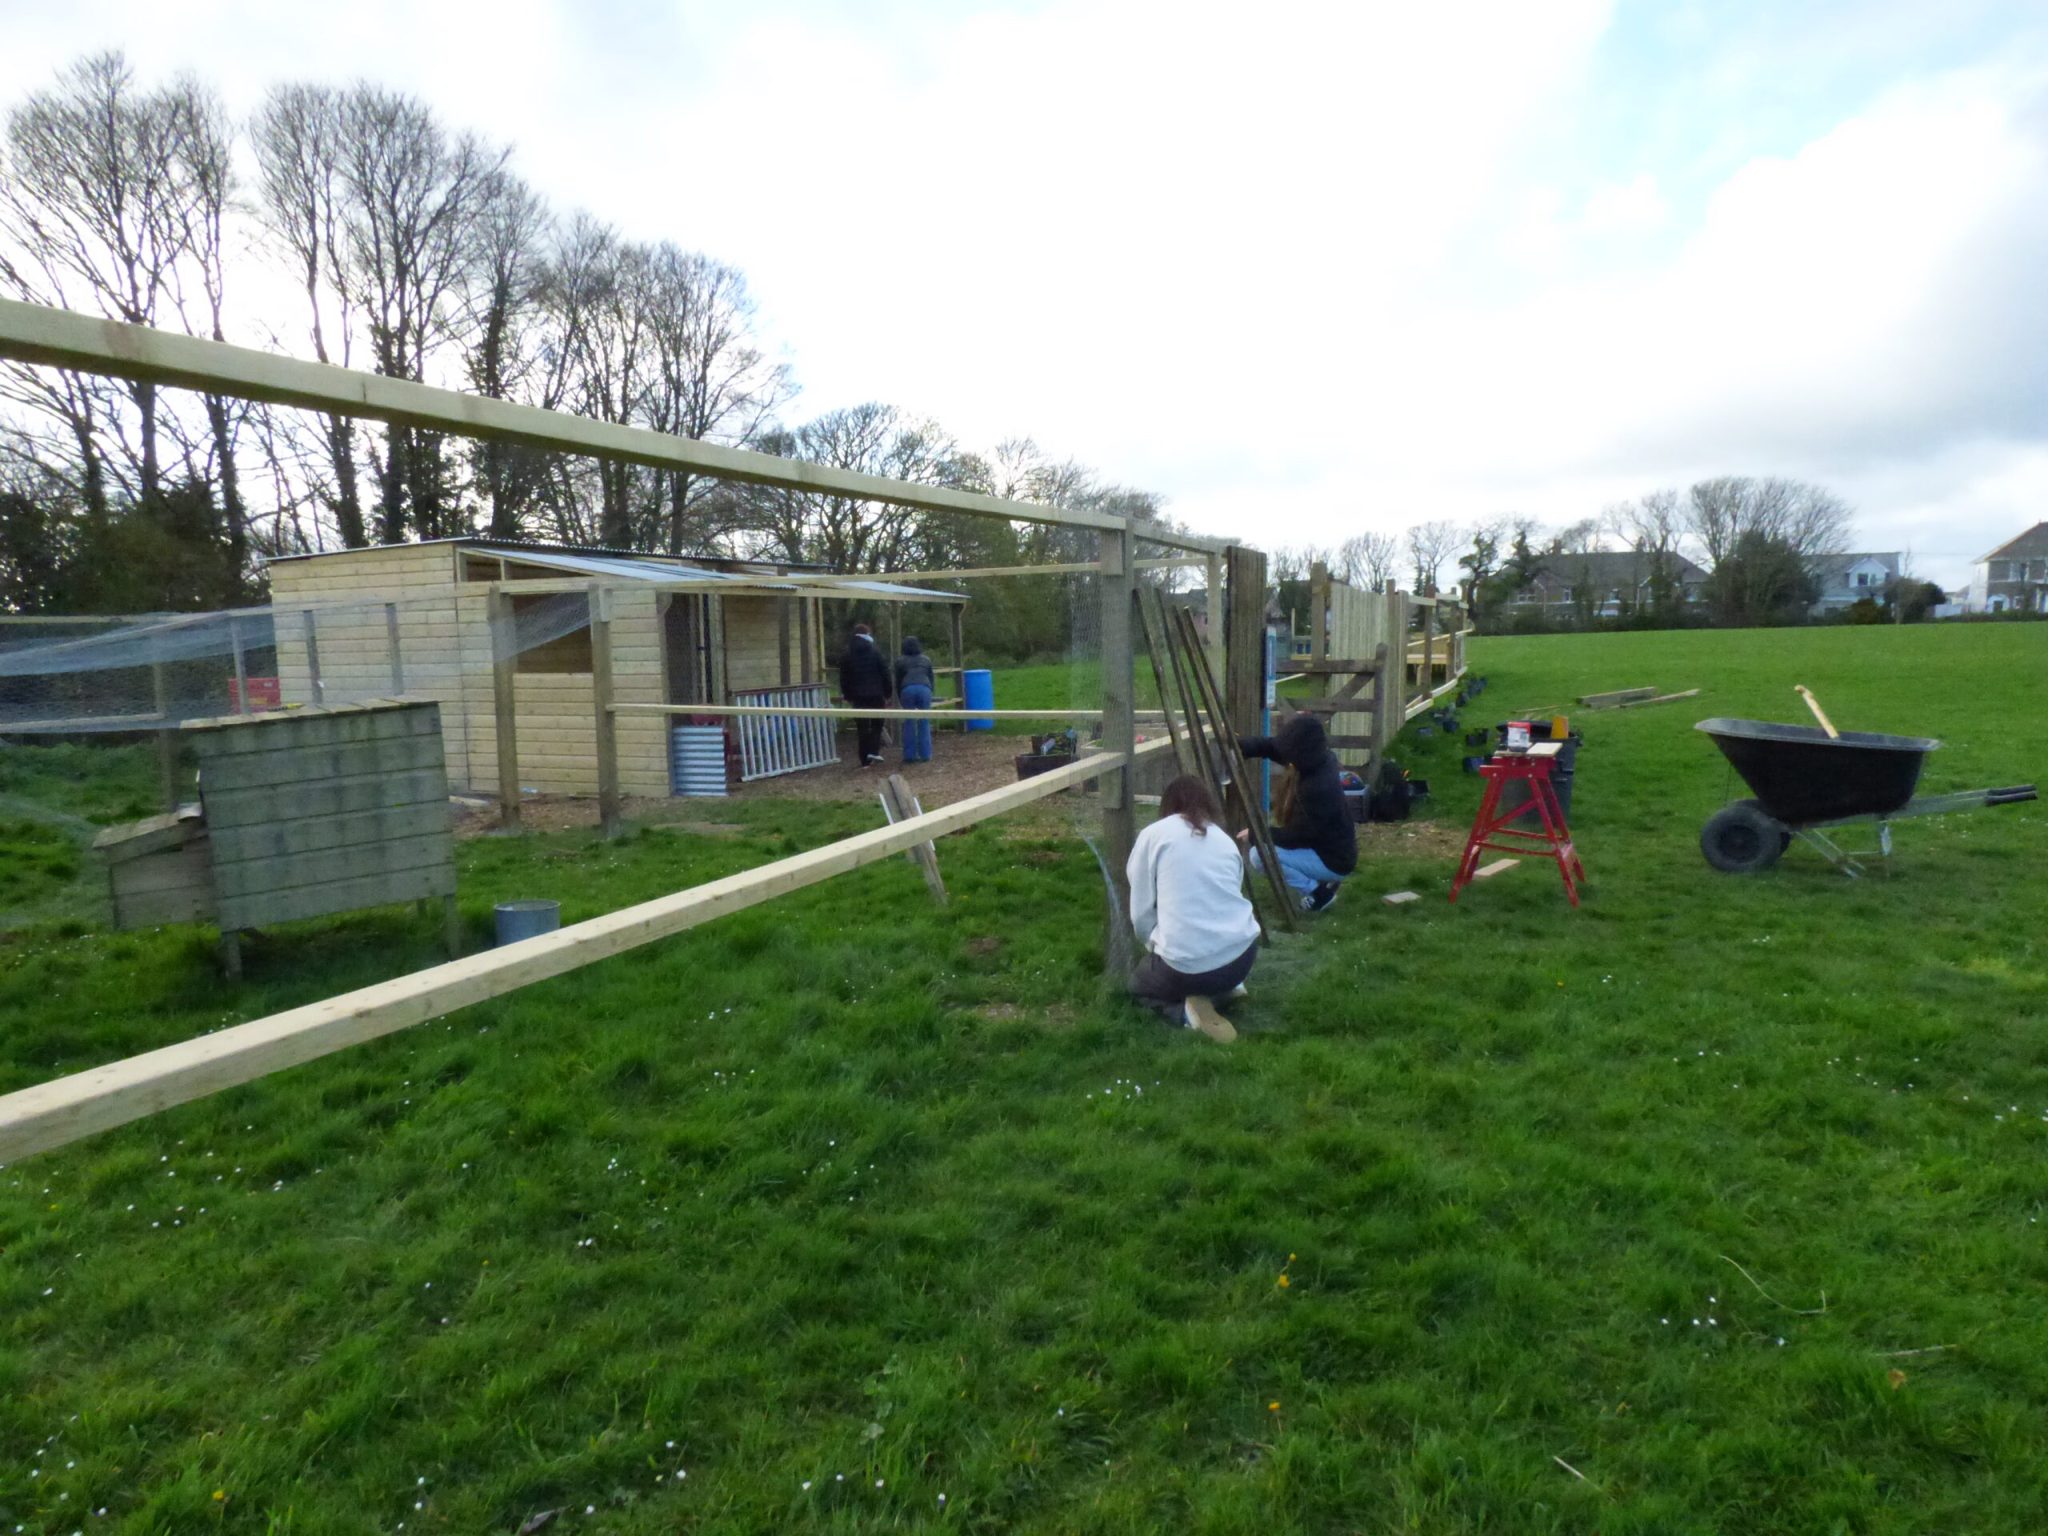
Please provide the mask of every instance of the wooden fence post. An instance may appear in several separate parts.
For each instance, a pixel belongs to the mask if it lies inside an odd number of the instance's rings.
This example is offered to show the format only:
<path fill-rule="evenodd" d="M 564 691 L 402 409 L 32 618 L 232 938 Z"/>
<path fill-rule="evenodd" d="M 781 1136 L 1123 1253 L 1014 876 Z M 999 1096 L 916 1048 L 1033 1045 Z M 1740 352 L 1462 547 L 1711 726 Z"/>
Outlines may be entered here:
<path fill-rule="evenodd" d="M 1266 596 L 1266 557 L 1257 550 L 1233 546 L 1227 554 L 1228 588 L 1225 664 L 1225 698 L 1230 727 L 1241 735 L 1262 735 L 1266 700 Z"/>
<path fill-rule="evenodd" d="M 487 600 L 492 649 L 492 670 L 495 720 L 495 752 L 498 774 L 501 827 L 515 832 L 521 825 L 521 790 L 518 760 L 515 673 L 518 646 L 512 597 L 502 591 L 492 590 Z"/>
<path fill-rule="evenodd" d="M 1135 541 L 1127 522 L 1122 529 L 1099 534 L 1101 659 L 1103 682 L 1102 749 L 1123 756 L 1123 763 L 1100 779 L 1103 814 L 1103 855 L 1114 894 L 1105 949 L 1106 969 L 1117 979 L 1127 969 L 1130 945 L 1129 900 L 1126 866 L 1135 836 L 1133 777 L 1129 756 L 1135 745 L 1133 615 L 1135 596 Z"/>
<path fill-rule="evenodd" d="M 313 609 L 303 610 L 303 629 L 312 704 L 325 705 L 324 682 L 321 675 L 316 632 L 316 618 Z"/>
<path fill-rule="evenodd" d="M 1211 551 L 1206 556 L 1205 624 L 1207 648 L 1211 670 L 1220 682 L 1226 675 L 1224 583 L 1224 561 L 1220 552 Z"/>
<path fill-rule="evenodd" d="M 237 713 L 245 715 L 251 712 L 245 646 L 239 626 L 239 619 L 231 616 L 229 620 L 229 633 L 235 672 L 237 696 Z"/>
<path fill-rule="evenodd" d="M 398 611 L 396 603 L 386 603 L 385 611 L 391 686 L 394 697 L 403 695 L 406 689 L 405 677 L 401 649 Z"/>
<path fill-rule="evenodd" d="M 618 766 L 616 720 L 612 707 L 614 701 L 613 664 L 610 623 L 612 594 L 594 583 L 587 597 L 591 648 L 596 767 L 602 837 L 617 838 L 621 829 L 621 796 Z"/>
<path fill-rule="evenodd" d="M 1328 656 L 1328 623 L 1330 603 L 1330 578 L 1327 565 L 1321 561 L 1312 562 L 1310 581 L 1310 654 L 1312 661 L 1320 663 Z M 1326 679 L 1318 679 L 1325 684 Z"/>
<path fill-rule="evenodd" d="M 948 608 L 949 620 L 951 665 L 963 711 L 965 704 L 964 659 L 964 630 L 962 605 L 952 604 Z M 967 718 L 964 713 L 960 716 L 959 729 L 964 735 L 967 731 Z"/>
<path fill-rule="evenodd" d="M 176 812 L 179 802 L 178 765 L 178 739 L 176 730 L 169 727 L 170 705 L 168 679 L 164 663 L 152 662 L 152 676 L 157 716 L 167 724 L 156 732 L 162 797 L 166 811 Z"/>
<path fill-rule="evenodd" d="M 779 678 L 782 686 L 787 687 L 793 683 L 792 645 L 792 611 L 798 600 L 785 597 L 776 599 L 778 640 Z"/>

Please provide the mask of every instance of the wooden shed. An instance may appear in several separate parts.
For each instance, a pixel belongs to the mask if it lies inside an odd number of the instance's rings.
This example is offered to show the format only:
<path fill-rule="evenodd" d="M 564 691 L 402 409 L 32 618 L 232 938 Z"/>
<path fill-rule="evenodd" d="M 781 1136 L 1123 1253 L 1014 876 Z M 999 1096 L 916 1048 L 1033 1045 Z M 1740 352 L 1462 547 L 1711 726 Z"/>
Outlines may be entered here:
<path fill-rule="evenodd" d="M 954 673 L 960 668 L 960 594 L 859 578 L 842 578 L 773 562 L 698 559 L 464 538 L 281 558 L 270 565 L 280 691 L 284 702 L 320 703 L 382 694 L 440 701 L 451 785 L 462 790 L 493 793 L 499 788 L 494 657 L 511 654 L 518 774 L 522 788 L 546 793 L 591 794 L 599 790 L 589 595 L 600 588 L 607 596 L 611 695 L 616 704 L 673 704 L 676 714 L 621 713 L 616 723 L 619 788 L 627 796 L 665 796 L 671 792 L 670 727 L 688 720 L 690 704 L 827 704 L 832 690 L 825 660 L 825 602 L 947 605 Z"/>

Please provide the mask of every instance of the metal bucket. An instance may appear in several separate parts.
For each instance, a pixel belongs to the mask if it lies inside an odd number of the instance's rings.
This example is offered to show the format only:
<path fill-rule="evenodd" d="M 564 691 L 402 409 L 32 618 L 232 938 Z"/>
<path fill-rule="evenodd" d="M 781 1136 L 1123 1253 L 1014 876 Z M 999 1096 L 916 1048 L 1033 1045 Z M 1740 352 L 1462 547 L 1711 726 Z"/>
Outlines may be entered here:
<path fill-rule="evenodd" d="M 500 947 L 557 930 L 560 926 L 560 906 L 557 900 L 518 900 L 498 903 L 494 908 L 496 945 Z"/>

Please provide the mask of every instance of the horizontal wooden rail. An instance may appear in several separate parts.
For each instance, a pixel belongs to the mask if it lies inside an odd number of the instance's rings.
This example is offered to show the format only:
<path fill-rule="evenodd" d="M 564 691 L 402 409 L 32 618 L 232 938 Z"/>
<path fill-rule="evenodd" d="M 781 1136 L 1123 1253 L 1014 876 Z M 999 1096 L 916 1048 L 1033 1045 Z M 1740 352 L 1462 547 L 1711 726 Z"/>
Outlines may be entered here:
<path fill-rule="evenodd" d="M 851 838 L 523 941 L 0 1096 L 0 1165 L 415 1025 L 474 1003 L 511 992 L 858 868 L 1122 768 L 1125 756 L 1107 752 Z M 1137 748 L 1132 760 L 1169 746 L 1164 740 Z"/>
<path fill-rule="evenodd" d="M 660 704 L 656 703 L 614 703 L 609 708 L 615 713 L 652 714 L 683 714 L 713 716 L 833 717 L 855 719 L 926 719 L 936 710 L 893 707 L 787 707 L 766 705 Z M 1016 719 L 1100 719 L 1105 712 L 1101 709 L 1051 707 L 1043 709 L 1012 709 L 978 708 L 954 701 L 952 710 L 977 718 Z M 1161 718 L 1163 711 L 1135 711 L 1138 718 Z"/>
<path fill-rule="evenodd" d="M 857 581 L 878 581 L 896 583 L 944 580 L 1089 574 L 1099 573 L 1103 567 L 1098 560 L 1025 566 L 991 567 L 844 574 L 802 573 L 780 578 L 809 585 Z M 1134 563 L 1139 570 L 1162 570 L 1206 565 L 1207 555 L 1190 554 L 1171 557 L 1141 559 Z"/>
<path fill-rule="evenodd" d="M 1228 542 L 1133 523 L 1121 516 L 1019 501 L 860 473 L 420 384 L 20 301 L 0 299 L 0 358 L 155 383 L 582 455 L 705 474 L 712 477 L 952 513 L 1045 524 L 1132 532 L 1163 547 L 1220 552 Z"/>

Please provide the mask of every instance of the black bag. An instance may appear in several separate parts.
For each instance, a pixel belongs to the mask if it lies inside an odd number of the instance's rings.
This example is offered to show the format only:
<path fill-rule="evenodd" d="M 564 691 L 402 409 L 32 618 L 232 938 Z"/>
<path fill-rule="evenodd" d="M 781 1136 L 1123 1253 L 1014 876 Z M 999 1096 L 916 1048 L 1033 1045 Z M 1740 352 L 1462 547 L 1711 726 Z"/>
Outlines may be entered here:
<path fill-rule="evenodd" d="M 1412 806 L 1412 797 L 1407 774 L 1391 758 L 1381 762 L 1369 799 L 1371 818 L 1376 821 L 1400 821 L 1408 819 Z"/>

